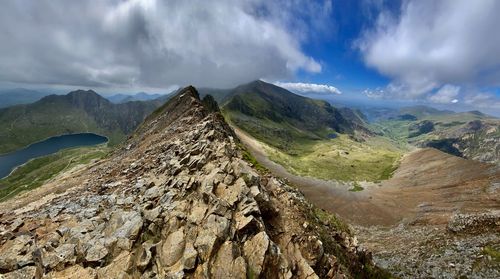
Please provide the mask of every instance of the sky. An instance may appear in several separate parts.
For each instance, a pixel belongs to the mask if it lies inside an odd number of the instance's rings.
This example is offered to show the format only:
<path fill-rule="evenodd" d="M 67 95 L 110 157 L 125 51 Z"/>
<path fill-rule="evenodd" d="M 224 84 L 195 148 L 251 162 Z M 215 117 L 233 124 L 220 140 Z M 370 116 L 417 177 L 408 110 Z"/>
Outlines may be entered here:
<path fill-rule="evenodd" d="M 76 88 L 90 88 L 100 92 L 128 93 L 141 91 L 159 93 L 190 84 L 203 87 L 228 88 L 257 79 L 268 81 L 300 94 L 323 97 L 332 100 L 384 104 L 428 104 L 447 109 L 462 110 L 476 109 L 496 115 L 500 114 L 500 34 L 496 29 L 500 24 L 500 0 L 471 1 L 467 0 L 389 0 L 324 0 L 320 1 L 296 0 L 215 0 L 211 1 L 197 0 L 126 0 L 80 1 L 48 0 L 4 0 L 0 12 L 0 88 L 42 88 L 61 91 Z"/>

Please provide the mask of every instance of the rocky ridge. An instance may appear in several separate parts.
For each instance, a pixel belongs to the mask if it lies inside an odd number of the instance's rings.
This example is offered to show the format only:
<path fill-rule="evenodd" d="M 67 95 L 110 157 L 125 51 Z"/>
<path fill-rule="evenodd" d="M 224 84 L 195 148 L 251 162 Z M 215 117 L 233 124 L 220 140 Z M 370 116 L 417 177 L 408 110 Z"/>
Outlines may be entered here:
<path fill-rule="evenodd" d="M 60 190 L 30 203 L 13 202 L 2 205 L 0 212 L 0 278 L 258 278 L 338 278 L 383 276 L 382 272 L 372 264 L 369 253 L 360 249 L 350 231 L 335 218 L 319 211 L 309 204 L 298 191 L 272 176 L 258 172 L 242 158 L 239 141 L 218 112 L 211 113 L 203 105 L 194 87 L 187 87 L 148 118 L 122 147 L 106 158 L 66 180 L 56 181 Z"/>
<path fill-rule="evenodd" d="M 475 120 L 459 125 L 452 125 L 448 128 L 432 131 L 433 122 L 425 120 L 415 125 L 421 128 L 426 127 L 430 128 L 425 131 L 420 131 L 415 135 L 429 133 L 429 138 L 417 142 L 416 145 L 422 147 L 433 147 L 450 154 L 478 161 L 496 164 L 500 164 L 500 120 L 496 119 L 485 119 L 481 120 Z"/>

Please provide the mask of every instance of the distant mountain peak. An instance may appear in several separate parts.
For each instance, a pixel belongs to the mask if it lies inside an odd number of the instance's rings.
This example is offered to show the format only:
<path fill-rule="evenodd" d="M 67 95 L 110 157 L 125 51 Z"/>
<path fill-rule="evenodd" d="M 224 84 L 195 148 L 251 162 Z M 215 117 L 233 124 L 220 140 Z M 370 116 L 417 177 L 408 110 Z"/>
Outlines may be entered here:
<path fill-rule="evenodd" d="M 76 94 L 83 95 L 99 95 L 101 98 L 102 96 L 98 94 L 98 93 L 93 90 L 89 89 L 90 90 L 77 89 L 79 90 L 72 91 L 67 94 L 68 95 L 78 95 Z"/>

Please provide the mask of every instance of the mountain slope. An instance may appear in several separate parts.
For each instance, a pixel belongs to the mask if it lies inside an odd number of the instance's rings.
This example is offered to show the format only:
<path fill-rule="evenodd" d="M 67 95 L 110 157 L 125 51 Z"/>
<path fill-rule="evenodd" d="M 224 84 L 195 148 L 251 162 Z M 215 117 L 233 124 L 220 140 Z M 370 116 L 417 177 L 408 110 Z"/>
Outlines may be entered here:
<path fill-rule="evenodd" d="M 401 153 L 398 147 L 393 145 L 389 140 L 378 137 L 368 129 L 363 114 L 358 111 L 347 108 L 335 108 L 325 101 L 312 99 L 294 94 L 285 89 L 260 81 L 256 81 L 235 88 L 227 97 L 222 107 L 222 111 L 226 119 L 233 125 L 252 137 L 265 144 L 265 152 L 271 160 L 284 166 L 287 170 L 296 175 L 307 176 L 328 180 L 356 181 L 360 180 L 375 181 L 389 178 Z"/>
<path fill-rule="evenodd" d="M 159 105 L 159 101 L 139 102 L 129 102 L 121 104 L 113 104 L 93 91 L 78 90 L 65 95 L 53 95 L 47 96 L 32 104 L 9 107 L 0 110 L 0 153 L 8 152 L 54 135 L 82 132 L 92 132 L 106 136 L 110 139 L 110 144 L 115 144 L 120 142 L 140 124 L 145 117 Z"/>
<path fill-rule="evenodd" d="M 0 270 L 7 278 L 43 276 L 54 278 L 319 278 L 347 277 L 368 278 L 380 278 L 383 274 L 371 262 L 368 253 L 357 249 L 349 229 L 334 217 L 314 208 L 305 201 L 300 193 L 270 175 L 258 174 L 242 157 L 237 138 L 218 112 L 211 113 L 202 106 L 195 88 L 187 87 L 143 123 L 124 146 L 102 161 L 77 174 L 45 186 L 12 201 L 0 205 L 0 226 L 2 234 L 11 236 L 0 240 Z"/>
<path fill-rule="evenodd" d="M 368 133 L 367 129 L 360 125 L 363 121 L 354 113 L 350 114 L 349 118 L 354 117 L 354 121 L 344 116 L 340 110 L 333 107 L 325 101 L 311 99 L 294 94 L 280 87 L 260 81 L 255 81 L 236 88 L 228 95 L 222 109 L 228 120 L 260 140 L 285 151 L 292 149 L 294 145 L 301 144 L 302 141 L 325 139 L 332 137 L 337 133 L 353 134 L 357 132 Z"/>
<path fill-rule="evenodd" d="M 495 163 L 500 163 L 500 120 L 477 111 L 461 112 L 442 111 L 431 108 L 421 106 L 401 109 L 398 115 L 394 115 L 389 119 L 381 119 L 372 124 L 382 134 L 395 140 L 420 147 L 432 147 L 453 155 L 484 162 Z"/>
<path fill-rule="evenodd" d="M 429 133 L 417 142 L 418 146 L 433 147 L 439 149 L 450 154 L 478 161 L 500 164 L 500 120 L 496 119 L 487 119 L 483 120 L 476 120 L 463 123 L 456 123 Z M 438 126 L 443 124 L 438 121 Z"/>

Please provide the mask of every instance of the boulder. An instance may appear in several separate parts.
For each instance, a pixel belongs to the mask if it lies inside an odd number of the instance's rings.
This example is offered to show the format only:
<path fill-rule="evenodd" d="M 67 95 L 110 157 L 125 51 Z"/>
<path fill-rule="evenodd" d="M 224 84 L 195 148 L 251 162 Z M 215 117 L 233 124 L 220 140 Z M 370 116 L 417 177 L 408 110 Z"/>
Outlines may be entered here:
<path fill-rule="evenodd" d="M 85 260 L 89 262 L 97 262 L 103 260 L 108 254 L 108 249 L 102 245 L 98 243 L 95 243 L 88 249 L 86 253 Z"/>
<path fill-rule="evenodd" d="M 93 279 L 97 278 L 97 273 L 94 269 L 89 267 L 85 268 L 79 265 L 72 265 L 65 269 L 60 271 L 54 271 L 48 274 L 47 278 L 56 279 Z"/>
<path fill-rule="evenodd" d="M 168 235 L 164 242 L 162 243 L 160 253 L 161 262 L 165 267 L 169 267 L 173 265 L 180 260 L 183 255 L 186 243 L 185 242 L 184 233 L 184 229 L 182 228 Z"/>
<path fill-rule="evenodd" d="M 21 235 L 17 237 L 4 243 L 0 248 L 0 270 L 10 271 L 14 270 L 20 266 L 20 267 L 34 263 L 31 255 L 34 250 L 33 239 L 28 235 Z"/>
<path fill-rule="evenodd" d="M 266 255 L 267 251 L 269 247 L 270 240 L 265 232 L 260 232 L 245 242 L 243 250 L 244 250 L 244 255 L 248 262 L 249 268 L 257 279 L 259 277 L 263 269 Z"/>
<path fill-rule="evenodd" d="M 223 244 L 218 251 L 211 269 L 212 273 L 212 278 L 235 278 L 246 279 L 246 263 L 243 257 L 239 256 L 237 252 L 237 249 L 231 241 L 228 241 Z"/>
<path fill-rule="evenodd" d="M 189 271 L 194 269 L 196 267 L 196 263 L 198 254 L 197 250 L 194 248 L 193 244 L 189 243 L 187 243 L 184 252 L 183 259 L 183 263 L 184 269 Z"/>
<path fill-rule="evenodd" d="M 36 272 L 36 267 L 32 266 L 26 266 L 26 267 L 4 274 L 0 274 L 0 278 L 5 279 L 30 279 L 35 278 Z"/>

